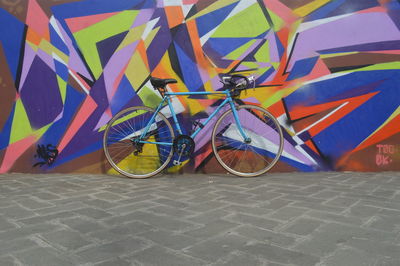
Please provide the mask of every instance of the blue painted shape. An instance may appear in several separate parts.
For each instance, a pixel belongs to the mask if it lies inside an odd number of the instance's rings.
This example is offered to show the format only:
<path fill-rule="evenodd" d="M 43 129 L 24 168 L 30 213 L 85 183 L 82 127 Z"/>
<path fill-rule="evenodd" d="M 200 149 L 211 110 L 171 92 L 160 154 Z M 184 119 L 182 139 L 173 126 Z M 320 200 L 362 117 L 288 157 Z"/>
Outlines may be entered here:
<path fill-rule="evenodd" d="M 274 35 L 275 33 L 275 38 L 278 52 L 279 58 L 280 59 L 281 59 L 285 51 L 285 48 L 279 38 L 277 34 L 275 32 Z"/>
<path fill-rule="evenodd" d="M 321 104 L 332 101 L 339 100 L 366 94 L 367 93 L 376 91 L 380 88 L 376 86 L 368 86 L 368 84 L 374 84 L 379 81 L 390 79 L 398 74 L 399 70 L 387 70 L 385 71 L 377 71 L 357 72 L 342 76 L 306 85 L 295 91 L 284 99 L 289 112 L 295 107 L 299 105 L 304 106 L 309 106 Z"/>
<path fill-rule="evenodd" d="M 193 62 L 191 58 L 189 58 L 179 45 L 174 42 L 178 58 L 180 65 L 181 70 L 184 78 L 184 82 L 189 91 L 195 91 L 199 89 L 199 88 L 203 86 L 203 83 L 200 77 L 200 75 L 197 68 L 197 63 Z"/>
<path fill-rule="evenodd" d="M 86 98 L 85 94 L 79 92 L 69 85 L 67 85 L 66 92 L 66 96 L 62 116 L 59 120 L 55 121 L 46 131 L 38 142 L 38 144 L 51 144 L 57 146 L 61 140 L 67 130 L 75 115 L 80 106 L 85 99 Z"/>
<path fill-rule="evenodd" d="M 60 61 L 54 60 L 56 73 L 59 76 L 65 81 L 68 81 L 69 76 L 69 72 L 68 68 L 64 64 L 59 62 Z"/>
<path fill-rule="evenodd" d="M 399 107 L 399 101 L 398 92 L 400 89 L 400 70 L 372 71 L 358 72 L 335 78 L 330 80 L 326 80 L 304 86 L 285 98 L 285 102 L 288 110 L 292 110 L 297 106 L 312 106 L 366 94 L 372 92 L 379 92 L 376 95 L 336 122 L 312 138 L 324 157 L 330 158 L 333 164 L 345 154 L 355 148 L 367 137 L 383 124 L 386 119 Z"/>
<path fill-rule="evenodd" d="M 129 31 L 126 31 L 119 34 L 110 37 L 104 40 L 100 41 L 96 44 L 98 52 L 103 68 L 104 68 L 113 54 L 114 54 L 118 47 L 124 39 L 128 32 Z"/>
<path fill-rule="evenodd" d="M 335 0 L 331 2 L 330 2 L 327 4 L 318 9 L 307 16 L 306 17 L 304 21 L 307 22 L 307 21 L 311 21 L 321 19 L 328 17 L 328 14 L 337 8 L 345 2 L 347 0 Z"/>
<path fill-rule="evenodd" d="M 85 16 L 106 13 L 116 12 L 130 9 L 136 5 L 142 2 L 144 0 L 114 0 L 111 2 L 108 0 L 83 0 L 85 1 L 72 2 L 54 6 L 51 8 L 55 17 L 63 19 L 68 18 Z"/>
<path fill-rule="evenodd" d="M 26 25 L 21 22 L 5 10 L 0 7 L 0 41 L 2 45 L 4 53 L 6 57 L 10 71 L 15 81 L 16 81 L 18 74 L 17 75 L 19 64 L 20 56 L 22 56 L 21 51 L 22 45 L 24 45 L 25 31 Z"/>
<path fill-rule="evenodd" d="M 262 82 L 268 78 L 269 76 L 275 72 L 275 69 L 272 67 L 270 68 L 260 76 L 258 77 L 256 82 L 259 83 L 257 82 Z"/>
<path fill-rule="evenodd" d="M 398 81 L 400 77 L 400 70 L 392 79 L 388 80 L 379 87 L 380 92 L 372 98 L 356 109 L 332 125 L 321 132 L 316 136 L 314 136 L 314 140 L 318 145 L 319 150 L 326 156 L 334 161 L 339 160 L 344 155 L 355 148 L 371 134 L 384 123 L 387 119 L 399 106 L 398 93 L 400 87 Z"/>
<path fill-rule="evenodd" d="M 128 103 L 130 99 L 136 96 L 135 90 L 134 89 L 131 85 L 128 79 L 124 76 L 123 76 L 118 88 L 110 103 L 110 107 L 113 115 L 117 113 Z"/>
<path fill-rule="evenodd" d="M 380 6 L 380 3 L 376 0 L 371 0 L 353 1 L 350 0 L 346 1 L 340 6 L 330 13 L 329 12 L 329 16 L 336 16 L 346 14 L 354 13 L 360 10 L 366 9 L 378 6 Z"/>
<path fill-rule="evenodd" d="M 297 61 L 291 71 L 289 75 L 288 80 L 293 80 L 307 75 L 311 72 L 315 65 L 318 59 L 318 57 L 312 57 L 314 58 L 309 58 Z"/>
<path fill-rule="evenodd" d="M 252 38 L 210 38 L 207 42 L 208 45 L 222 56 L 225 56 L 250 41 L 254 39 Z"/>
<path fill-rule="evenodd" d="M 49 25 L 50 33 L 50 40 L 51 44 L 61 51 L 62 52 L 67 55 L 71 54 L 70 53 L 68 48 L 64 42 L 58 34 L 54 29 L 52 25 Z"/>
<path fill-rule="evenodd" d="M 5 124 L 0 132 L 0 150 L 4 149 L 5 148 L 9 145 L 9 142 L 13 120 L 15 109 L 15 103 Z"/>
<path fill-rule="evenodd" d="M 199 33 L 200 37 L 204 35 L 210 31 L 221 24 L 239 2 L 235 2 L 237 3 L 234 3 L 206 14 L 196 19 L 197 28 Z"/>

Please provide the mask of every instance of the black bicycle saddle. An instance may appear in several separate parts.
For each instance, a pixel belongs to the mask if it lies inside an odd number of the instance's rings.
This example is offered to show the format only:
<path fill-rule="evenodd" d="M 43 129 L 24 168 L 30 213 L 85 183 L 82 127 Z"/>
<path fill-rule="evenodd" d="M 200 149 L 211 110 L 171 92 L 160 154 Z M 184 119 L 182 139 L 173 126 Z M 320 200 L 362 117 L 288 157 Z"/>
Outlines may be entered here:
<path fill-rule="evenodd" d="M 150 77 L 150 79 L 151 83 L 154 88 L 163 88 L 168 84 L 177 83 L 177 80 L 173 79 L 163 79 L 152 77 Z"/>

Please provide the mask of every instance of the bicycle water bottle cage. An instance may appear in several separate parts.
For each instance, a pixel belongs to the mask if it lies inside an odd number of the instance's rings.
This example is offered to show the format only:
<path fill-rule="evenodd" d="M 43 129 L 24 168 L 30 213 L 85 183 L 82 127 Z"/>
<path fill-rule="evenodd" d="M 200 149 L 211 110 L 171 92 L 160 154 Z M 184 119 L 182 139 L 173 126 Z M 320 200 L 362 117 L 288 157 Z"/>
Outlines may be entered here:
<path fill-rule="evenodd" d="M 166 85 L 169 84 L 177 83 L 177 80 L 173 79 L 163 79 L 152 77 L 150 77 L 150 81 L 154 89 L 159 91 L 159 92 L 163 97 L 166 90 Z"/>

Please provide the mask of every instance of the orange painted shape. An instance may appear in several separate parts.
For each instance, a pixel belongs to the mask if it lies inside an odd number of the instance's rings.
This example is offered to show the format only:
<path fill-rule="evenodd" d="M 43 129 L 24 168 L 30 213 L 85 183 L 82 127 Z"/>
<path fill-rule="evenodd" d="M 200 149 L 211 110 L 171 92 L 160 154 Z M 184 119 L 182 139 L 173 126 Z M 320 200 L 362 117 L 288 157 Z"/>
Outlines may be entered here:
<path fill-rule="evenodd" d="M 145 44 L 143 40 L 140 40 L 136 48 L 136 51 L 139 52 L 140 55 L 148 70 L 150 69 L 148 61 L 146 49 Z"/>
<path fill-rule="evenodd" d="M 72 33 L 73 33 L 77 32 L 94 24 L 104 20 L 114 15 L 120 13 L 118 12 L 113 12 L 111 13 L 99 14 L 81 17 L 71 18 L 69 18 L 65 20 L 68 26 Z"/>
<path fill-rule="evenodd" d="M 2 163 L 0 167 L 0 174 L 8 172 L 14 164 L 17 159 L 32 145 L 34 144 L 36 140 L 36 136 L 29 136 L 25 138 L 9 145 L 6 150 Z"/>
<path fill-rule="evenodd" d="M 81 109 L 80 109 L 69 127 L 66 132 L 59 144 L 58 147 L 60 154 L 63 150 L 86 121 L 94 111 L 97 107 L 97 103 L 89 96 L 87 96 L 87 97 L 82 105 Z"/>
<path fill-rule="evenodd" d="M 337 111 L 333 114 L 322 121 L 311 128 L 309 130 L 310 135 L 313 136 L 317 135 L 319 133 L 342 118 L 343 117 L 348 114 L 367 101 L 375 95 L 379 93 L 380 92 L 374 92 L 368 94 L 356 97 L 350 98 L 347 99 L 348 104 Z"/>
<path fill-rule="evenodd" d="M 43 38 L 32 29 L 33 28 L 28 28 L 27 33 L 26 39 L 27 41 L 32 43 L 37 46 L 39 46 L 40 43 Z"/>
<path fill-rule="evenodd" d="M 176 26 L 181 24 L 184 20 L 184 15 L 181 7 L 179 6 L 165 6 L 164 9 L 166 13 L 168 22 L 170 28 L 172 28 Z"/>
<path fill-rule="evenodd" d="M 49 25 L 49 19 L 36 0 L 29 0 L 26 22 L 26 23 L 30 29 L 31 28 L 38 34 L 47 40 L 50 40 Z"/>
<path fill-rule="evenodd" d="M 319 153 L 313 142 L 311 140 L 307 140 L 305 143 L 307 146 L 317 154 L 319 154 Z"/>
<path fill-rule="evenodd" d="M 400 132 L 400 126 L 399 128 L 400 122 L 400 115 L 399 115 L 393 119 L 388 123 L 380 129 L 380 130 L 370 137 L 355 149 L 351 152 L 355 152 L 361 150 L 379 142 L 384 140 L 397 133 Z"/>
<path fill-rule="evenodd" d="M 381 7 L 375 7 L 359 11 L 360 12 L 355 12 L 357 13 L 361 13 L 359 14 L 364 13 L 386 13 L 387 11 L 388 10 L 384 7 L 380 6 Z"/>

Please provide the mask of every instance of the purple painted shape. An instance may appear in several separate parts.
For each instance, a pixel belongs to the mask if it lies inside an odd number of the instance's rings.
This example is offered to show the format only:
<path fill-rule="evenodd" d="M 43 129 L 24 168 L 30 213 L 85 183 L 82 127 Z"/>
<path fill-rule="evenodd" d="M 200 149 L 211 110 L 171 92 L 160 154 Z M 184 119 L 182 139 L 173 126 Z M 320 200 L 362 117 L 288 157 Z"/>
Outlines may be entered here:
<path fill-rule="evenodd" d="M 274 31 L 270 30 L 267 35 L 266 37 L 266 41 L 267 39 L 269 45 L 270 61 L 273 62 L 280 62 L 279 54 L 278 49 L 276 37 Z"/>
<path fill-rule="evenodd" d="M 36 57 L 33 61 L 29 72 L 27 76 L 22 90 L 21 91 L 21 98 L 31 125 L 33 129 L 38 129 L 43 127 L 54 121 L 63 109 L 63 105 L 55 73 L 48 66 L 45 62 L 38 57 Z"/>
<path fill-rule="evenodd" d="M 45 52 L 41 49 L 38 49 L 37 54 L 37 56 L 45 62 L 49 67 L 51 69 L 55 72 L 55 66 L 53 57 Z"/>
<path fill-rule="evenodd" d="M 374 43 L 397 40 L 400 40 L 400 34 L 399 30 L 390 18 L 387 13 L 363 13 L 359 14 L 356 14 L 340 19 L 320 25 L 300 33 L 293 52 L 288 70 L 290 71 L 296 61 L 318 55 L 316 51 L 332 49 L 339 47 L 351 46 L 368 43 Z"/>
<path fill-rule="evenodd" d="M 109 102 L 111 101 L 113 90 L 117 88 L 119 84 L 114 84 L 117 78 L 121 73 L 128 62 L 130 61 L 133 54 L 138 43 L 137 41 L 131 44 L 130 44 L 112 55 L 109 61 L 105 67 L 103 71 L 104 74 L 105 88 L 107 92 L 107 97 Z"/>
<path fill-rule="evenodd" d="M 65 31 L 61 24 L 56 20 L 57 25 L 59 29 L 65 44 L 67 47 L 69 51 L 69 59 L 67 63 L 68 63 L 68 68 L 73 70 L 78 73 L 90 80 L 92 80 L 92 78 L 87 69 L 80 56 L 77 51 L 76 51 L 74 46 L 69 36 Z"/>
<path fill-rule="evenodd" d="M 155 9 L 142 9 L 138 15 L 137 16 L 131 28 L 134 28 L 143 24 L 148 23 L 154 13 Z"/>
<path fill-rule="evenodd" d="M 258 120 L 254 119 L 253 115 L 247 112 L 238 112 L 241 119 L 242 125 L 245 128 L 252 128 L 253 132 L 259 135 L 263 135 L 266 131 L 270 129 L 270 127 L 264 123 Z M 212 129 L 218 117 L 214 117 L 212 121 L 205 127 L 195 139 L 196 147 L 195 151 L 201 149 L 211 138 Z M 313 163 L 312 161 L 299 151 L 290 143 L 285 139 L 284 142 L 284 152 L 297 159 L 303 163 L 307 165 L 312 165 Z M 276 134 L 271 134 L 267 136 L 267 139 L 273 143 L 278 143 L 279 136 L 276 132 Z M 236 123 L 233 120 L 232 118 L 232 123 Z"/>
<path fill-rule="evenodd" d="M 166 17 L 165 12 L 161 9 L 156 9 L 153 14 L 153 18 L 158 17 L 160 18 L 155 27 L 160 27 L 160 29 L 155 37 L 149 46 L 147 50 L 147 54 L 150 71 L 151 73 L 159 63 L 161 59 L 164 55 L 168 49 L 172 41 L 171 34 Z"/>
<path fill-rule="evenodd" d="M 33 61 L 36 55 L 36 52 L 32 49 L 30 45 L 26 43 L 25 46 L 25 50 L 24 54 L 23 65 L 21 74 L 21 78 L 19 92 L 21 93 L 26 78 L 31 67 Z"/>

